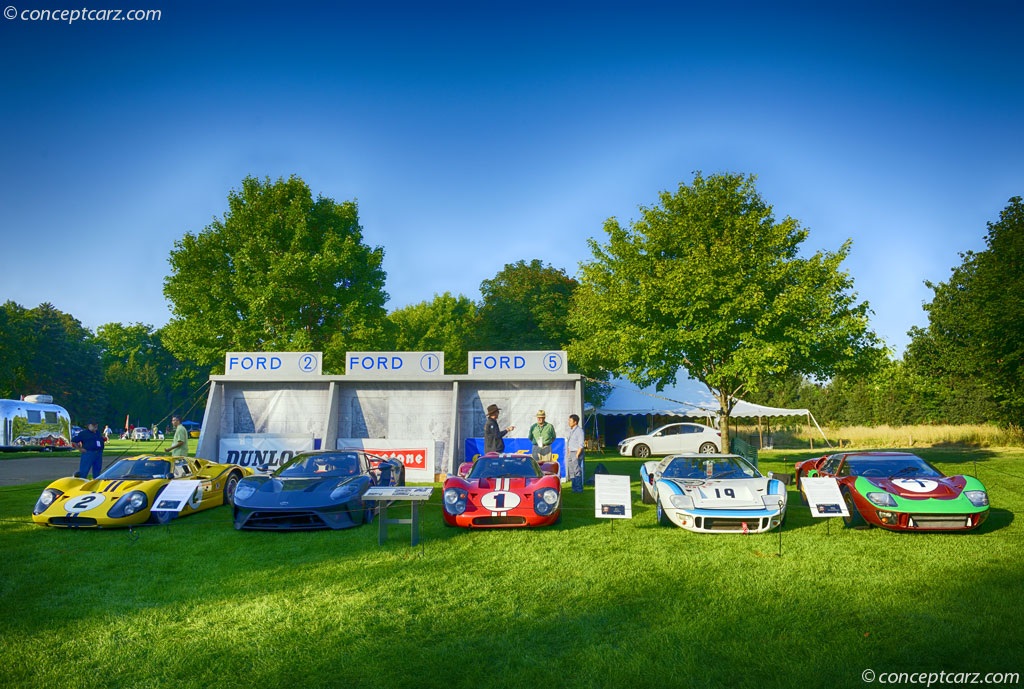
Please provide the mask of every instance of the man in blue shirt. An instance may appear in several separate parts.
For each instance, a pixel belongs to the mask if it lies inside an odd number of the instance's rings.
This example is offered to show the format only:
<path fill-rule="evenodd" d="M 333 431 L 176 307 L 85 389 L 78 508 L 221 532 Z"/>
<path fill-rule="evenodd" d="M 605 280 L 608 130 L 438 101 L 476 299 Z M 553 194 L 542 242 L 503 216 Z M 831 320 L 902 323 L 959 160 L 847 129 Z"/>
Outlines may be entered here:
<path fill-rule="evenodd" d="M 102 455 L 106 439 L 97 431 L 98 425 L 96 421 L 90 421 L 85 429 L 78 432 L 72 439 L 73 446 L 81 451 L 80 466 L 77 476 L 81 478 L 87 478 L 91 469 L 94 480 L 102 470 Z"/>

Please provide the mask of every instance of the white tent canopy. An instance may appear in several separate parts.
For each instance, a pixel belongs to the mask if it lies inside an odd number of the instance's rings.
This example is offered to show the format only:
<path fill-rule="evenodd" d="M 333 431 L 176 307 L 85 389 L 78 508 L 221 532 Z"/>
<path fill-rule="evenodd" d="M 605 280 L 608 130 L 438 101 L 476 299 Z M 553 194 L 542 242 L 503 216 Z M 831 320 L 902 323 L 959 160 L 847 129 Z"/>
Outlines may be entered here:
<path fill-rule="evenodd" d="M 614 388 L 602 407 L 593 411 L 599 415 L 653 415 L 703 417 L 717 417 L 720 406 L 703 384 L 685 375 L 685 371 L 680 371 L 680 378 L 676 385 L 659 392 L 653 385 L 640 390 L 627 381 L 615 378 L 610 383 Z M 808 408 L 782 408 L 756 404 L 738 398 L 730 416 L 737 418 L 804 417 L 817 428 L 827 443 L 827 438 Z"/>

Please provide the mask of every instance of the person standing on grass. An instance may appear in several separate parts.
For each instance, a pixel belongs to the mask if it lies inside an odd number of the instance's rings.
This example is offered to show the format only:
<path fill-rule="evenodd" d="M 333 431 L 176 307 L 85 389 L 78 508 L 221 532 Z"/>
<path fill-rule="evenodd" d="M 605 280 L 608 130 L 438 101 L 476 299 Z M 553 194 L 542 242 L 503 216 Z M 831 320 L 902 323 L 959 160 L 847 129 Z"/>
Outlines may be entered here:
<path fill-rule="evenodd" d="M 78 432 L 72 439 L 72 445 L 81 451 L 79 472 L 74 475 L 81 478 L 87 478 L 91 469 L 94 480 L 102 470 L 102 454 L 106 440 L 103 435 L 97 432 L 98 424 L 94 421 L 88 421 L 87 428 Z"/>
<path fill-rule="evenodd" d="M 181 424 L 181 419 L 177 416 L 173 416 L 171 422 L 174 429 L 173 441 L 170 447 L 170 452 L 172 456 L 181 456 L 183 457 L 188 455 L 188 431 L 186 427 Z"/>
<path fill-rule="evenodd" d="M 505 451 L 504 437 L 511 431 L 514 430 L 515 426 L 509 426 L 502 430 L 499 426 L 497 421 L 500 410 L 497 405 L 492 404 L 487 407 L 486 413 L 487 419 L 484 430 L 484 453 L 500 453 Z"/>
<path fill-rule="evenodd" d="M 554 441 L 556 436 L 554 426 L 546 422 L 546 412 L 542 409 L 537 412 L 537 422 L 531 426 L 528 436 L 533 445 L 533 456 L 538 462 L 545 461 L 550 461 L 551 446 Z"/>
<path fill-rule="evenodd" d="M 569 431 L 566 436 L 566 473 L 571 482 L 571 488 L 573 492 L 580 493 L 584 491 L 584 433 L 579 424 L 579 417 L 575 414 L 571 414 L 568 421 Z"/>

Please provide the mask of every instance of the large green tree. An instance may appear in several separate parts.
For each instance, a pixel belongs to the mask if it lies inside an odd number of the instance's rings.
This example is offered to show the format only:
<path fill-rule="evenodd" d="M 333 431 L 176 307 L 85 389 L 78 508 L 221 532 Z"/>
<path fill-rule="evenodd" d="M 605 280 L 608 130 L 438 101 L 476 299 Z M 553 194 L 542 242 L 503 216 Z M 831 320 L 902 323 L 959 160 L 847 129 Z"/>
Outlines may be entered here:
<path fill-rule="evenodd" d="M 170 254 L 171 274 L 165 279 L 164 292 L 171 304 L 172 318 L 164 330 L 164 345 L 180 359 L 221 369 L 226 351 L 324 350 L 326 361 L 342 362 L 345 349 L 376 346 L 386 315 L 382 248 L 365 245 L 355 202 L 338 203 L 321 195 L 314 199 L 308 186 L 298 177 L 274 180 L 248 177 L 228 197 L 228 211 L 197 234 L 186 233 Z"/>
<path fill-rule="evenodd" d="M 913 366 L 944 382 L 950 388 L 967 387 L 995 404 L 993 412 L 998 422 L 1024 427 L 1024 270 L 1024 206 L 1020 197 L 1012 197 L 997 222 L 988 224 L 985 250 L 961 254 L 962 264 L 954 269 L 948 281 L 938 284 L 926 283 L 934 292 L 934 299 L 925 307 L 928 312 L 928 327 L 912 330 L 906 358 Z"/>
<path fill-rule="evenodd" d="M 588 240 L 594 259 L 584 264 L 569 321 L 576 335 L 569 352 L 576 358 L 608 369 L 640 386 L 655 384 L 660 389 L 675 382 L 680 367 L 705 385 L 719 402 L 724 449 L 729 448 L 728 419 L 737 398 L 773 377 L 796 373 L 824 378 L 871 358 L 862 355 L 877 348 L 877 339 L 868 327 L 868 304 L 857 300 L 850 276 L 840 268 L 851 247 L 848 241 L 836 252 L 817 252 L 804 258 L 799 251 L 808 234 L 792 217 L 776 222 L 772 209 L 757 192 L 754 177 L 735 174 L 697 175 L 690 184 L 681 183 L 676 193 L 662 192 L 658 206 L 641 208 L 641 218 L 624 228 L 614 217 L 605 222 L 606 243 Z"/>
<path fill-rule="evenodd" d="M 443 295 L 435 295 L 432 301 L 426 301 L 396 310 L 388 315 L 392 347 L 395 351 L 443 351 L 445 356 L 445 373 L 467 373 L 469 343 L 473 341 L 477 320 L 477 306 L 470 298 L 460 295 L 455 297 L 446 291 Z"/>
<path fill-rule="evenodd" d="M 567 348 L 572 338 L 568 322 L 571 299 L 578 286 L 578 282 L 563 270 L 535 259 L 506 265 L 494 277 L 481 283 L 481 296 L 474 348 L 490 350 L 535 350 Z M 611 391 L 604 382 L 609 376 L 605 371 L 569 357 L 570 370 L 581 373 L 586 377 L 585 398 L 590 403 L 599 406 Z"/>
<path fill-rule="evenodd" d="M 0 396 L 15 398 L 25 394 L 41 393 L 51 395 L 56 403 L 68 409 L 73 421 L 82 422 L 87 417 L 100 418 L 104 410 L 105 396 L 99 350 L 91 332 L 72 316 L 56 309 L 52 304 L 44 303 L 33 309 L 27 309 L 9 300 L 0 307 Z"/>
<path fill-rule="evenodd" d="M 528 262 L 524 260 L 505 265 L 494 277 L 481 282 L 481 299 L 475 346 L 485 349 L 532 350 L 560 348 L 568 342 L 567 320 L 569 300 L 578 283 L 564 271 L 545 264 L 538 258 Z"/>

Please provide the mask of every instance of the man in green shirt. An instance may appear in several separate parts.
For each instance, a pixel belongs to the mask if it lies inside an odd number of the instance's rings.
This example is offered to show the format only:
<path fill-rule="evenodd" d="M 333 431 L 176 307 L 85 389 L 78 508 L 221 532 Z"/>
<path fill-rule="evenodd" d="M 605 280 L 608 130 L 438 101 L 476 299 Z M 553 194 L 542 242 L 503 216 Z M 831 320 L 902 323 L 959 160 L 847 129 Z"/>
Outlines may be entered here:
<path fill-rule="evenodd" d="M 173 416 L 171 421 L 174 428 L 174 432 L 173 441 L 170 447 L 170 452 L 172 456 L 188 456 L 188 429 L 181 424 L 180 416 Z"/>
<path fill-rule="evenodd" d="M 533 456 L 538 461 L 549 461 L 549 457 L 551 450 L 551 446 L 555 439 L 556 435 L 553 425 L 546 422 L 546 412 L 542 409 L 537 412 L 537 422 L 531 426 L 528 436 L 533 445 Z"/>

